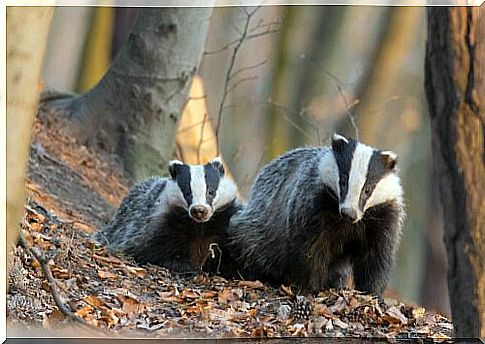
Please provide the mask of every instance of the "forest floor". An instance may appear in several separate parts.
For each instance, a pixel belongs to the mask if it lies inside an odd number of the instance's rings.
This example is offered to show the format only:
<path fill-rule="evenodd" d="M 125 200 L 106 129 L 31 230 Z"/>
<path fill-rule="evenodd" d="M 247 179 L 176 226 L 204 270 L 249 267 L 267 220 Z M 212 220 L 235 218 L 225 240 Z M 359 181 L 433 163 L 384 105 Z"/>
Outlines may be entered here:
<path fill-rule="evenodd" d="M 167 337 L 175 338 L 240 337 L 254 338 L 308 336 L 336 337 L 351 336 L 388 338 L 429 338 L 439 341 L 452 337 L 452 324 L 447 318 L 418 306 L 405 304 L 393 298 L 385 298 L 381 303 L 374 297 L 351 290 L 339 291 L 324 291 L 317 295 L 300 295 L 288 285 L 276 289 L 256 281 L 237 280 L 229 281 L 217 276 L 183 276 L 172 274 L 167 270 L 153 265 L 138 266 L 130 259 L 114 255 L 92 241 L 89 237 L 97 228 L 105 223 L 130 187 L 129 183 L 116 163 L 99 154 L 90 151 L 62 134 L 55 122 L 46 121 L 50 114 L 41 109 L 34 125 L 27 183 L 29 197 L 22 225 L 23 240 L 10 253 L 9 278 L 7 297 L 7 318 L 9 325 L 9 334 L 20 335 L 27 329 L 37 328 L 54 331 L 71 326 L 81 326 L 92 336 Z M 81 332 L 77 331 L 63 334 L 79 336 Z"/>

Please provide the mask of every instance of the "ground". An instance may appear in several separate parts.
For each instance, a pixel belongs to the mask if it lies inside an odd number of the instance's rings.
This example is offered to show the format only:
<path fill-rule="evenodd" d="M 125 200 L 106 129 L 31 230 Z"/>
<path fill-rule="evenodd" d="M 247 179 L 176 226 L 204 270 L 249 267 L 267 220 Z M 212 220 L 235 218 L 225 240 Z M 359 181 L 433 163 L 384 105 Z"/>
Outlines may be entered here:
<path fill-rule="evenodd" d="M 270 337 L 317 336 L 334 337 L 351 336 L 395 338 L 428 338 L 443 340 L 452 336 L 452 324 L 447 318 L 418 306 L 405 304 L 393 298 L 384 298 L 383 302 L 374 297 L 351 290 L 340 291 L 328 290 L 316 295 L 300 295 L 289 285 L 276 289 L 257 281 L 234 280 L 228 281 L 220 277 L 203 275 L 191 276 L 174 275 L 165 269 L 151 265 L 139 266 L 128 258 L 114 255 L 92 241 L 90 235 L 107 221 L 131 185 L 115 161 L 92 151 L 61 134 L 57 122 L 50 120 L 48 110 L 41 108 L 34 126 L 27 184 L 29 198 L 25 206 L 26 212 L 21 226 L 24 239 L 10 253 L 7 311 L 10 332 L 19 335 L 33 328 L 41 328 L 53 331 L 69 328 L 63 335 L 79 335 L 78 326 L 92 335 L 107 336 L 192 337 Z"/>

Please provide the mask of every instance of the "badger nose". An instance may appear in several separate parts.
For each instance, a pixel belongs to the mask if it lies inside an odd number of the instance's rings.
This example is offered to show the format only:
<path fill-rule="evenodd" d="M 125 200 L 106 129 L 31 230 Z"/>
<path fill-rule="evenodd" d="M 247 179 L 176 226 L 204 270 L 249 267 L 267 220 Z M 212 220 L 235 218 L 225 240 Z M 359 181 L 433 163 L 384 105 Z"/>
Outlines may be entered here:
<path fill-rule="evenodd" d="M 209 212 L 209 210 L 204 206 L 195 206 L 191 207 L 189 212 L 191 217 L 195 219 L 196 220 L 205 220 Z"/>
<path fill-rule="evenodd" d="M 352 221 L 353 222 L 357 220 L 358 216 L 358 215 L 356 210 L 352 208 L 344 207 L 345 208 L 341 208 L 340 212 L 342 216 Z"/>

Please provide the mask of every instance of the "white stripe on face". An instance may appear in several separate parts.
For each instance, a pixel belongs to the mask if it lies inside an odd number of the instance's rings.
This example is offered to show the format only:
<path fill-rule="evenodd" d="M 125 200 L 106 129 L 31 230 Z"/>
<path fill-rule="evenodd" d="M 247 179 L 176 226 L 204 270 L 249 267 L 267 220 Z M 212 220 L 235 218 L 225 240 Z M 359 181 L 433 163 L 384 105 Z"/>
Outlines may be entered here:
<path fill-rule="evenodd" d="M 216 195 L 212 203 L 213 207 L 215 210 L 219 209 L 233 201 L 237 195 L 237 187 L 232 181 L 225 177 L 220 179 L 219 184 Z"/>
<path fill-rule="evenodd" d="M 332 154 L 331 150 L 329 150 L 322 159 L 321 158 L 319 169 L 320 176 L 324 184 L 325 185 L 334 191 L 338 198 L 340 198 L 340 189 L 338 181 L 339 179 L 339 173 L 337 163 L 334 154 Z"/>
<path fill-rule="evenodd" d="M 363 211 L 359 207 L 359 202 L 362 189 L 366 181 L 369 163 L 374 150 L 369 146 L 359 143 L 356 147 L 352 159 L 348 184 L 348 189 L 346 197 L 340 205 L 340 209 L 345 208 L 352 208 L 357 212 L 359 221 L 363 214 Z"/>
<path fill-rule="evenodd" d="M 211 207 L 207 205 L 206 196 L 207 188 L 205 178 L 205 172 L 203 166 L 198 165 L 196 166 L 190 166 L 191 173 L 191 177 L 190 184 L 192 195 L 192 204 L 189 206 L 200 205 L 205 205 Z"/>
<path fill-rule="evenodd" d="M 393 200 L 401 200 L 403 193 L 402 188 L 400 184 L 400 178 L 394 173 L 389 173 L 377 183 L 375 188 L 369 199 L 366 202 L 364 211 L 373 206 L 387 202 Z"/>

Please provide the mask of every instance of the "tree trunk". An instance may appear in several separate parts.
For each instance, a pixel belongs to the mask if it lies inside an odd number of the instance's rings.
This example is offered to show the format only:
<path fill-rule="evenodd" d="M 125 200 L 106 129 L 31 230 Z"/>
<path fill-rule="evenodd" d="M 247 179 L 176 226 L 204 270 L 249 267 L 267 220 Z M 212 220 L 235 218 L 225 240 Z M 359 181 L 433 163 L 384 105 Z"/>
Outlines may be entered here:
<path fill-rule="evenodd" d="M 7 54 L 8 58 L 7 79 L 7 164 L 8 168 L 7 181 L 7 237 L 8 248 L 17 238 L 18 225 L 24 212 L 25 193 L 24 186 L 24 179 L 28 158 L 30 142 L 30 135 L 32 124 L 38 101 L 42 62 L 54 7 L 8 7 L 7 12 Z"/>
<path fill-rule="evenodd" d="M 476 46 L 478 30 L 478 8 L 464 7 L 437 7 L 428 9 L 428 37 L 426 53 L 426 77 L 425 84 L 430 112 L 432 128 L 432 146 L 434 153 L 435 174 L 439 181 L 441 200 L 443 205 L 445 241 L 448 257 L 448 280 L 452 313 L 457 337 L 485 337 L 485 215 L 484 184 L 485 178 L 484 155 L 484 139 L 485 117 L 479 110 L 479 80 L 478 75 L 479 61 Z"/>
<path fill-rule="evenodd" d="M 122 161 L 126 170 L 138 181 L 151 175 L 165 173 L 167 162 L 171 157 L 175 147 L 175 137 L 182 109 L 187 99 L 192 77 L 199 66 L 202 56 L 212 8 L 142 8 L 125 44 L 105 75 L 95 87 L 86 93 L 75 98 L 51 101 L 49 105 L 59 110 L 68 121 L 67 131 L 82 143 L 97 147 L 117 155 Z"/>

